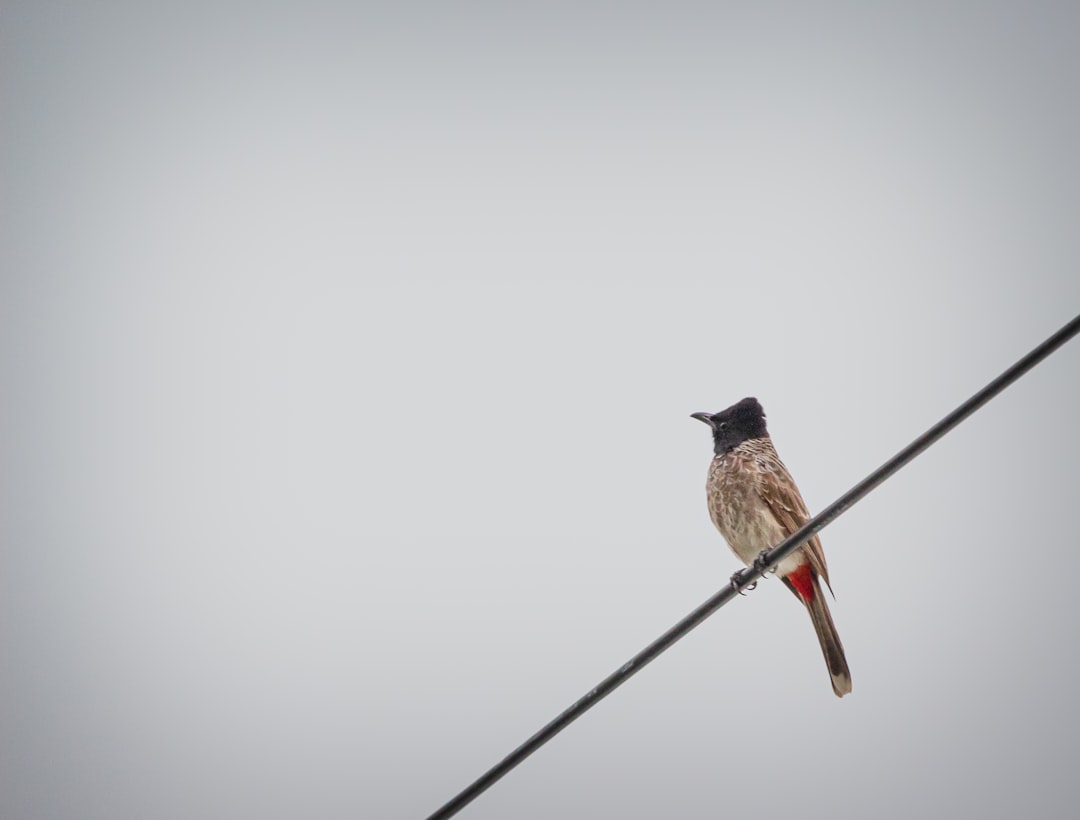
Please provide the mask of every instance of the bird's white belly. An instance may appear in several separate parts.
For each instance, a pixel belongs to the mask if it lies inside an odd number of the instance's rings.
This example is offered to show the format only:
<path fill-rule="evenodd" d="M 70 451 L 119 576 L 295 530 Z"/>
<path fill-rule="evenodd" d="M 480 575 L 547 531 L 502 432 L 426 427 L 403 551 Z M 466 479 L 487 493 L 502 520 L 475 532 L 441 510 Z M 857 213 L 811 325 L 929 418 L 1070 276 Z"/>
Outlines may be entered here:
<path fill-rule="evenodd" d="M 750 565 L 763 550 L 774 547 L 786 538 L 787 534 L 771 512 L 762 501 L 751 483 L 717 470 L 711 477 L 709 492 L 709 509 L 711 518 L 733 552 L 745 564 Z M 776 570 L 781 575 L 785 575 L 806 561 L 800 550 L 783 560 Z"/>

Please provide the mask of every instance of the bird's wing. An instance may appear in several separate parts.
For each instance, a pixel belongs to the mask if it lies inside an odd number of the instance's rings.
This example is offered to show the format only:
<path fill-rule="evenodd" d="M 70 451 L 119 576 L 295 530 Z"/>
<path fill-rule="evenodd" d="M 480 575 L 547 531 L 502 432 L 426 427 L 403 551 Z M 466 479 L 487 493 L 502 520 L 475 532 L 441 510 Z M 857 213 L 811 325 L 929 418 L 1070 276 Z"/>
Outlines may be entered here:
<path fill-rule="evenodd" d="M 758 494 L 781 525 L 786 538 L 793 534 L 809 520 L 810 515 L 798 489 L 787 470 L 777 458 L 777 464 L 762 472 L 761 479 L 757 483 Z M 832 593 L 824 552 L 818 536 L 814 535 L 806 541 L 801 549 L 807 556 L 812 566 Z"/>

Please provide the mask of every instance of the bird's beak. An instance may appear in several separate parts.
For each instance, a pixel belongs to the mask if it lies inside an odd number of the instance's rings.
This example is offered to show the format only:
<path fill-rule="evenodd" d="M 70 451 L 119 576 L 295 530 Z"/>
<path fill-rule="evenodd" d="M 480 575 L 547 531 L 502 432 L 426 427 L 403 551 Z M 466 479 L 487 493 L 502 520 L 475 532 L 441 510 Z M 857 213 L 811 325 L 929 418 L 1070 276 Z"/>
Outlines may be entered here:
<path fill-rule="evenodd" d="M 714 426 L 712 421 L 711 414 L 703 412 L 697 412 L 699 413 L 694 413 L 689 417 L 696 419 L 705 423 L 712 427 Z"/>

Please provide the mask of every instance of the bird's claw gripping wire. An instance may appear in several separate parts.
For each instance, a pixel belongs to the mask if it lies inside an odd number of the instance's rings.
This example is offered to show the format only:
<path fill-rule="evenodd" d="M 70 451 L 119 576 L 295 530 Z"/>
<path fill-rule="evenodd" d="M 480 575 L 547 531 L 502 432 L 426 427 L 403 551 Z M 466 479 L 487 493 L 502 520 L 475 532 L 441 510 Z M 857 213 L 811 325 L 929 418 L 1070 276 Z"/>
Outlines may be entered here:
<path fill-rule="evenodd" d="M 747 587 L 745 592 L 741 587 L 742 577 L 743 570 L 740 570 L 732 575 L 730 581 L 731 588 L 738 594 L 742 596 L 746 595 L 748 591 L 753 591 L 757 585 L 757 579 Z"/>
<path fill-rule="evenodd" d="M 767 574 L 775 574 L 777 570 L 776 564 L 771 565 L 766 562 L 766 557 L 769 552 L 767 549 L 761 551 L 752 564 L 752 568 L 760 573 L 763 578 Z"/>
<path fill-rule="evenodd" d="M 751 569 L 755 571 L 763 578 L 769 574 L 775 574 L 777 571 L 777 565 L 766 562 L 766 558 L 770 550 L 766 549 L 761 551 L 749 567 Z M 740 595 L 745 596 L 747 592 L 755 589 L 758 583 L 757 579 L 743 590 L 741 586 L 743 579 L 743 572 L 746 570 L 741 570 L 731 575 L 730 584 L 733 590 Z"/>

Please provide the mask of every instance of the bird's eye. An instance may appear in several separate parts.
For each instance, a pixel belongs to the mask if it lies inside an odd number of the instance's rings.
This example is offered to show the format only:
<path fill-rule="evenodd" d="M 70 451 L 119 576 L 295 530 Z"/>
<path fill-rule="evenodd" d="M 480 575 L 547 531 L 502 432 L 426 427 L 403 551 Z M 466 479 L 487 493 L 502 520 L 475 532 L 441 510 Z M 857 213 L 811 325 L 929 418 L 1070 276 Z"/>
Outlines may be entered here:
<path fill-rule="evenodd" d="M 717 425 L 717 430 L 722 430 L 726 429 L 727 425 L 727 423 L 726 422 L 722 422 Z"/>

